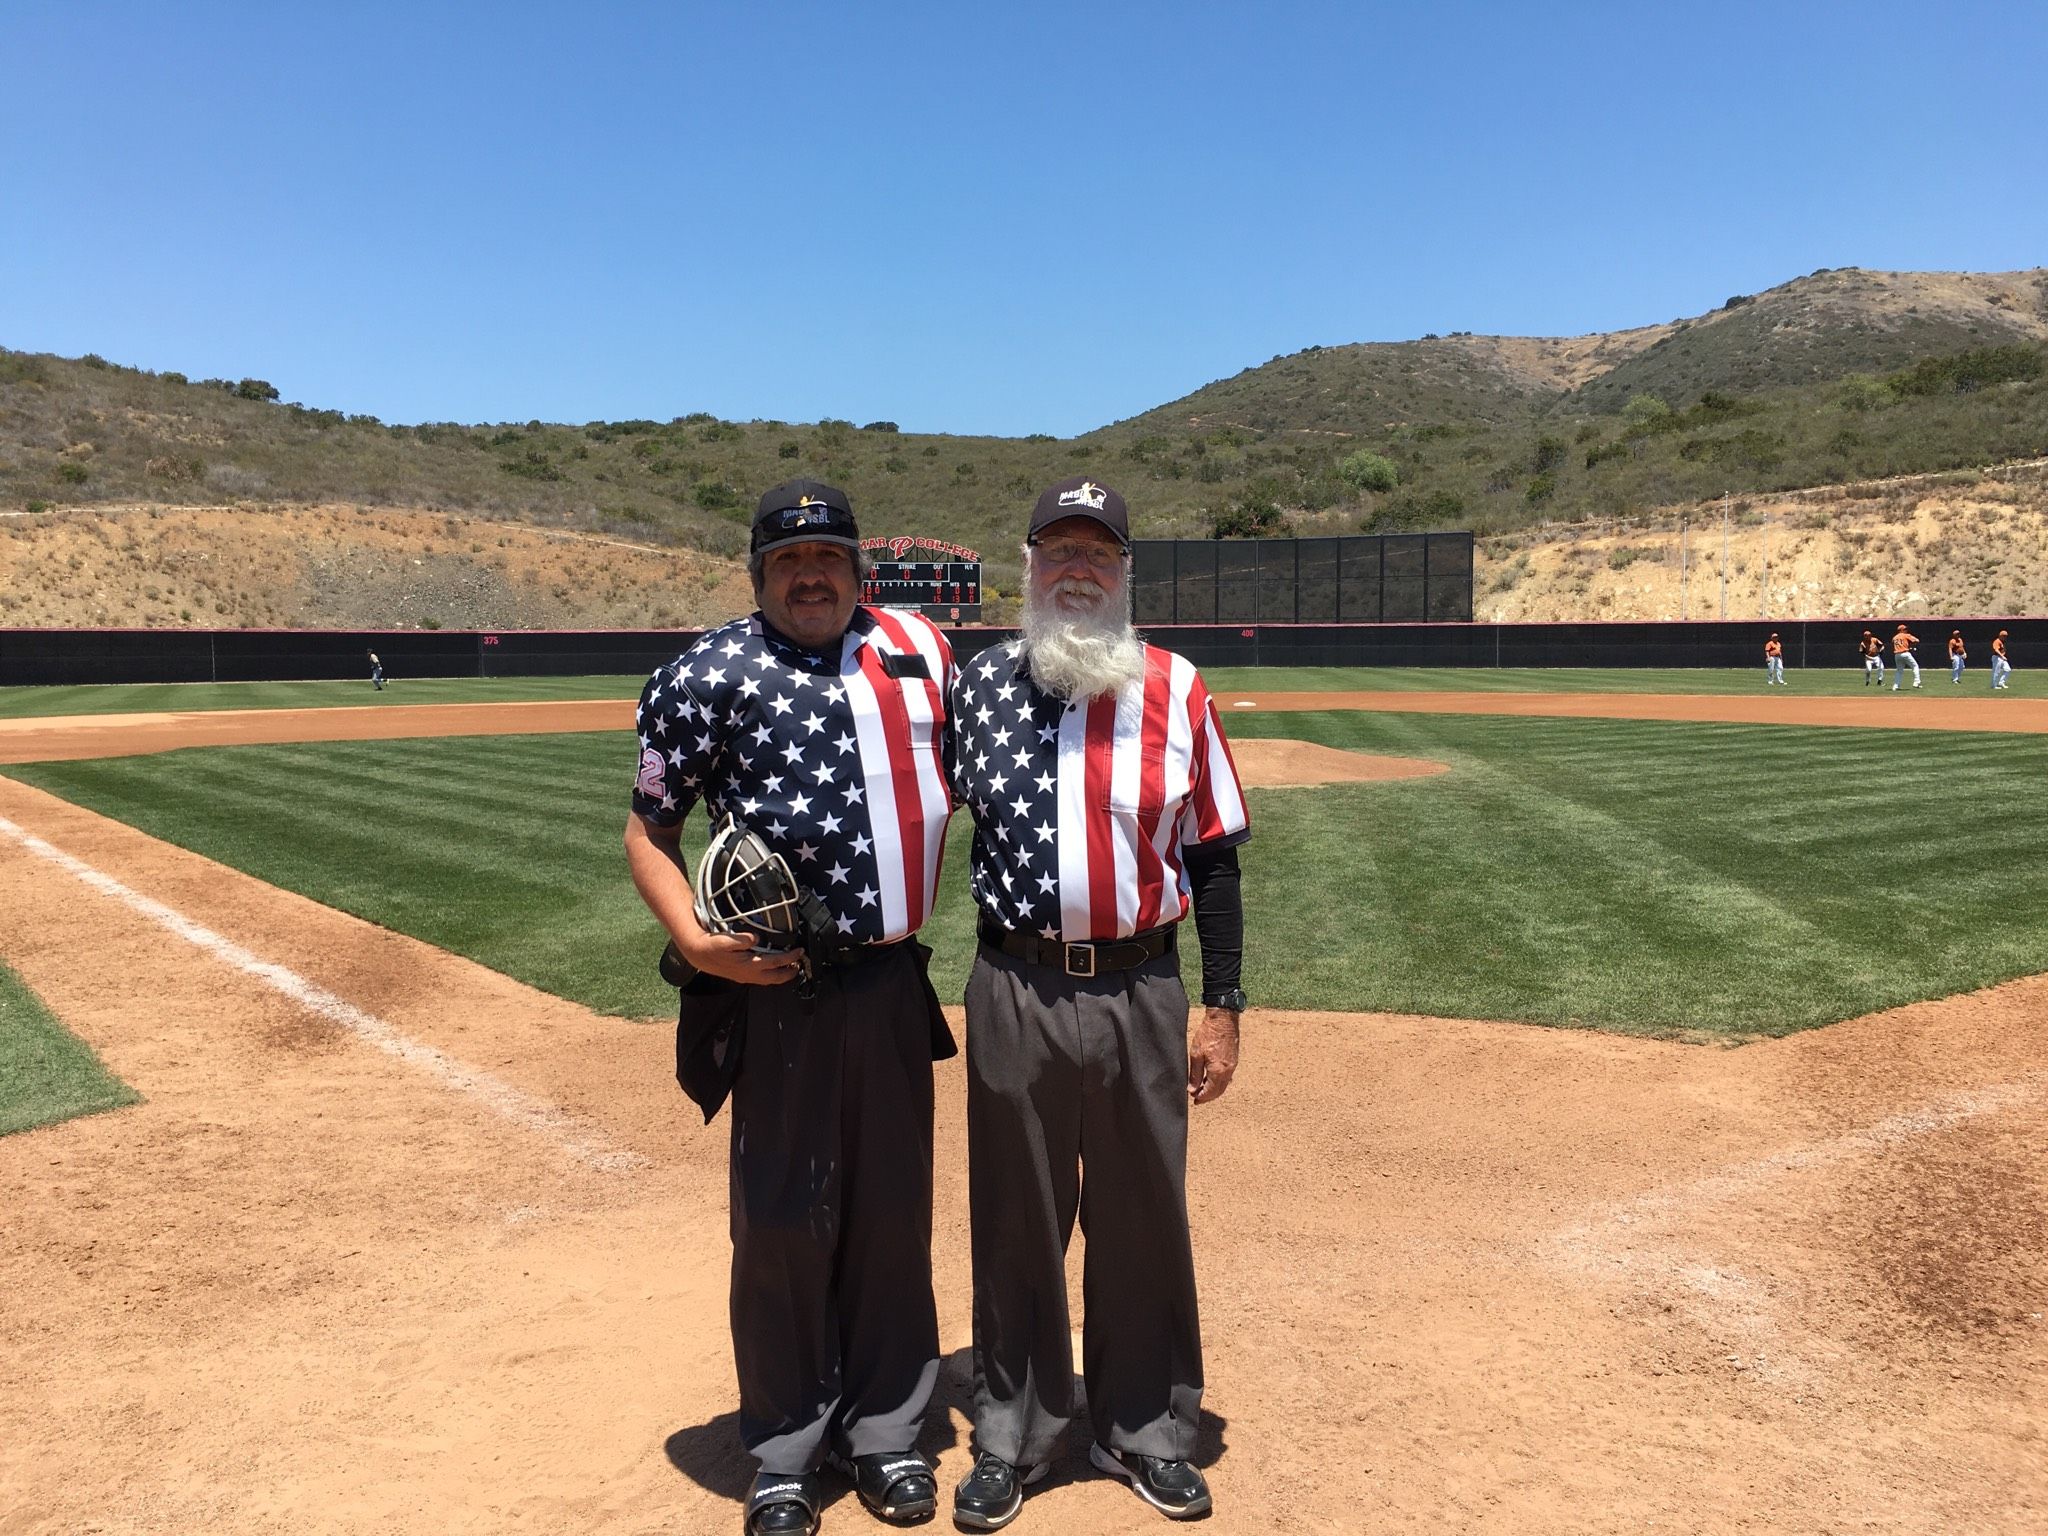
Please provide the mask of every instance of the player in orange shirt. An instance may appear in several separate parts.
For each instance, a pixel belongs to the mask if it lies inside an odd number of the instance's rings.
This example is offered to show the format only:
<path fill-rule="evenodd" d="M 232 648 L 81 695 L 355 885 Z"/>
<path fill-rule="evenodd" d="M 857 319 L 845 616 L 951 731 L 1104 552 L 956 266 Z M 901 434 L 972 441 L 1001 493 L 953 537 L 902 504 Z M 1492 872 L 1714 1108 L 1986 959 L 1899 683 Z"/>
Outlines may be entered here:
<path fill-rule="evenodd" d="M 1898 691 L 1906 670 L 1910 666 L 1913 676 L 1913 688 L 1921 688 L 1920 670 L 1911 648 L 1918 643 L 1918 637 L 1909 632 L 1906 625 L 1901 622 L 1892 638 L 1895 671 L 1892 686 L 1893 691 Z"/>
<path fill-rule="evenodd" d="M 1992 642 L 1991 687 L 1995 690 L 2007 689 L 2012 670 L 2008 649 L 2008 631 L 2001 629 Z"/>
<path fill-rule="evenodd" d="M 1966 661 L 1966 649 L 1959 630 L 1954 630 L 1949 638 L 1947 646 L 1951 667 L 1951 680 L 1953 684 L 1960 684 Z"/>
<path fill-rule="evenodd" d="M 1764 648 L 1767 672 L 1767 685 L 1785 685 L 1783 655 L 1783 648 L 1777 633 L 1772 632 Z"/>
<path fill-rule="evenodd" d="M 1863 633 L 1858 646 L 1865 672 L 1865 687 L 1874 682 L 1881 687 L 1884 682 L 1883 642 L 1867 628 Z"/>

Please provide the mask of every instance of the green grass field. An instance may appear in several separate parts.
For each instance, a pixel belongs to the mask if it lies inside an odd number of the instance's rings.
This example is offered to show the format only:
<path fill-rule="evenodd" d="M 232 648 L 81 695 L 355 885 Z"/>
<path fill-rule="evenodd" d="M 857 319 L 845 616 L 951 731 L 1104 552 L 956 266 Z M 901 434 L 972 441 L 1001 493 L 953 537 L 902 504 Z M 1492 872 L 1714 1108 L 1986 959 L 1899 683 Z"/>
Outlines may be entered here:
<path fill-rule="evenodd" d="M 344 707 L 398 707 L 406 704 L 620 698 L 636 698 L 645 676 L 600 675 L 571 677 L 406 679 L 377 694 L 360 681 L 199 684 L 151 684 L 0 688 L 0 719 L 112 713 Z M 1261 691 L 1419 691 L 1737 694 L 1763 690 L 1763 674 L 1760 666 L 1746 669 L 1515 669 L 1284 667 L 1204 669 L 1211 690 Z M 1845 667 L 1789 671 L 1790 692 L 1829 696 L 1865 690 L 1861 670 Z M 1966 675 L 1965 688 L 1988 687 L 1988 674 L 1979 667 Z M 1946 684 L 1946 668 L 1929 668 L 1927 680 Z"/>
<path fill-rule="evenodd" d="M 1765 692 L 1762 663 L 1754 668 L 1731 669 L 1525 668 L 1516 669 L 1299 667 L 1295 668 L 1204 668 L 1202 675 L 1212 691 L 1232 690 L 1249 692 L 1328 691 L 1558 693 L 1733 695 Z M 1870 693 L 1860 668 L 1787 669 L 1788 694 L 1821 697 Z M 1980 668 L 1966 673 L 1964 689 L 1987 690 L 1988 672 Z M 1947 685 L 1947 668 L 1923 667 L 1925 683 Z"/>
<path fill-rule="evenodd" d="M 347 707 L 397 707 L 414 704 L 584 699 L 616 697 L 637 698 L 645 675 L 508 678 L 420 678 L 394 682 L 380 694 L 365 681 L 314 681 L 255 683 L 120 684 L 0 688 L 0 719 L 139 712 L 180 712 Z"/>
<path fill-rule="evenodd" d="M 0 1136 L 137 1102 L 140 1096 L 107 1073 L 90 1048 L 65 1029 L 10 969 L 0 963 Z"/>
<path fill-rule="evenodd" d="M 1236 735 L 1299 737 L 1346 749 L 1439 758 L 1451 773 L 1407 782 L 1252 792 L 1255 835 L 1246 855 L 1247 985 L 1258 1003 L 1285 1007 L 1395 1010 L 1727 1038 L 1776 1034 L 2048 969 L 2048 925 L 2033 873 L 2048 862 L 2048 815 L 2024 791 L 2048 772 L 2048 743 L 2037 737 L 1612 721 L 1331 713 L 1231 720 Z M 646 1016 L 672 1006 L 651 968 L 659 938 L 628 884 L 619 847 L 632 754 L 627 737 L 606 734 L 233 748 L 7 769 L 9 773 L 173 842 L 603 1011 Z M 971 953 L 963 823 L 955 824 L 940 911 L 928 927 L 943 996 L 958 999 Z"/>

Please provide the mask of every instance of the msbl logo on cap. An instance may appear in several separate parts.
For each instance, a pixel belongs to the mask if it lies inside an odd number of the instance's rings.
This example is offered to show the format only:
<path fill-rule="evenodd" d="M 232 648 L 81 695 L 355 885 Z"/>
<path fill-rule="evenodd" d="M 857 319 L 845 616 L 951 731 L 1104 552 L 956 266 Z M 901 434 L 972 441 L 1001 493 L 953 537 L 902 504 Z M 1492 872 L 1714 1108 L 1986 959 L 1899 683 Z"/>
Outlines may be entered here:
<path fill-rule="evenodd" d="M 831 510 L 822 500 L 806 495 L 801 498 L 796 507 L 790 510 L 783 519 L 784 527 L 797 527 L 813 525 L 823 525 L 829 522 Z"/>
<path fill-rule="evenodd" d="M 1063 507 L 1072 506 L 1084 506 L 1100 512 L 1106 506 L 1105 490 L 1091 482 L 1083 482 L 1079 487 L 1061 492 L 1058 498 L 1058 504 Z"/>

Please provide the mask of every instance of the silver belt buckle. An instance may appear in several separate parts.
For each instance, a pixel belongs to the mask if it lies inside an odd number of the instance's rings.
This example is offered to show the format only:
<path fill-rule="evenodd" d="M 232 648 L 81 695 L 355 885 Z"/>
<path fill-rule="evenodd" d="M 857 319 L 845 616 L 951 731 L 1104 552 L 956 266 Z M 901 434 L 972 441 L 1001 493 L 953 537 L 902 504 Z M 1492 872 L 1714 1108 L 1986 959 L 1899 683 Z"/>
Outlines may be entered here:
<path fill-rule="evenodd" d="M 1065 973 L 1073 978 L 1092 979 L 1097 975 L 1095 948 L 1092 943 L 1067 943 L 1064 947 L 1063 964 Z M 1085 969 L 1076 968 L 1076 954 L 1085 959 Z"/>

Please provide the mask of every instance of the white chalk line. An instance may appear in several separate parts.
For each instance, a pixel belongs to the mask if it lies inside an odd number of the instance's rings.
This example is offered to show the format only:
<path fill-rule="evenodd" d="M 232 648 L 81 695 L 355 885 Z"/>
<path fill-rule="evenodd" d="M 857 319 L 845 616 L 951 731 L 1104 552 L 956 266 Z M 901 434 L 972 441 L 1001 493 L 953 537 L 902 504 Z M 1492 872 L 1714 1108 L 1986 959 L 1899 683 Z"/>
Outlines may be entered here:
<path fill-rule="evenodd" d="M 572 1115 L 482 1071 L 463 1064 L 434 1047 L 408 1038 L 388 1022 L 278 964 L 266 960 L 170 907 L 132 889 L 0 815 L 0 833 L 209 954 L 270 987 L 301 1006 L 430 1077 L 444 1087 L 469 1096 L 514 1123 L 552 1138 L 575 1159 L 600 1170 L 621 1171 L 646 1165 L 646 1158 L 615 1147 Z"/>
<path fill-rule="evenodd" d="M 2043 1074 L 2033 1073 L 2019 1081 L 1947 1093 L 1914 1110 L 1902 1112 L 1820 1141 L 1755 1159 L 1690 1182 L 1609 1205 L 1590 1220 L 1553 1234 L 1548 1242 L 1553 1260 L 1577 1272 L 1616 1275 L 1653 1288 L 1670 1310 L 1740 1350 L 1727 1362 L 1766 1381 L 1800 1390 L 1817 1388 L 1822 1374 L 1817 1362 L 1789 1350 L 1778 1292 L 1784 1288 L 1771 1277 L 1755 1278 L 1682 1246 L 1682 1234 L 1668 1229 L 1695 1210 L 1744 1198 L 1768 1180 L 1868 1155 L 2030 1102 L 2037 1097 Z"/>

